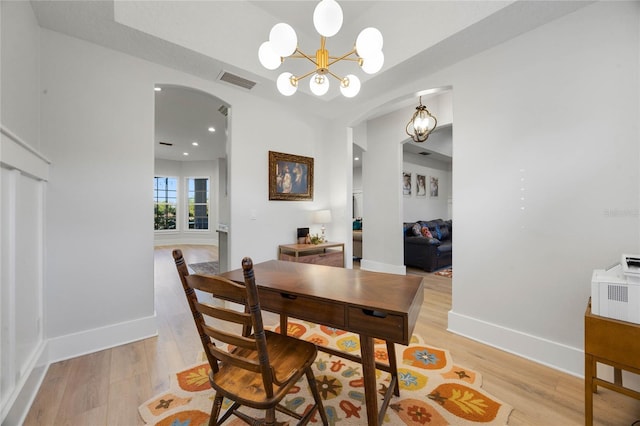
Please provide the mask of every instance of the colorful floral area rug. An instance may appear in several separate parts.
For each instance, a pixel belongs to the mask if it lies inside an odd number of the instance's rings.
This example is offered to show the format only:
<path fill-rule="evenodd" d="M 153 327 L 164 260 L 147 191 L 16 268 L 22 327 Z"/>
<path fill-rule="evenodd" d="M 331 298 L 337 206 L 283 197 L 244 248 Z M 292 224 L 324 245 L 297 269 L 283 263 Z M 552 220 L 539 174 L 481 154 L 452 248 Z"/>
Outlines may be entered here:
<path fill-rule="evenodd" d="M 435 275 L 443 276 L 448 278 L 452 278 L 453 274 L 453 272 L 451 268 L 448 268 L 444 269 L 434 272 Z"/>
<path fill-rule="evenodd" d="M 409 346 L 396 345 L 400 393 L 400 397 L 393 397 L 385 414 L 383 425 L 506 425 L 512 408 L 481 389 L 481 374 L 455 364 L 448 351 L 425 343 L 421 337 L 413 335 Z M 198 426 L 207 424 L 213 399 L 213 392 L 208 381 L 209 367 L 201 353 L 201 362 L 173 375 L 170 390 L 149 400 L 139 407 L 140 415 L 147 424 L 158 425 Z M 315 378 L 327 412 L 330 425 L 366 425 L 366 414 L 362 370 L 359 364 L 319 351 L 314 367 Z M 346 352 L 359 352 L 359 337 L 352 333 L 304 322 L 289 321 L 288 334 L 326 346 L 334 347 Z M 304 375 L 300 382 L 283 401 L 284 405 L 297 412 L 303 412 L 313 401 Z M 377 386 L 379 394 L 379 405 L 390 381 L 390 374 L 377 370 Z M 384 341 L 375 340 L 375 353 L 378 361 L 387 362 L 388 357 Z M 278 425 L 294 425 L 296 420 L 277 412 Z M 224 423 L 231 426 L 245 425 L 238 417 L 233 416 Z M 318 425 L 322 422 L 317 412 L 309 423 Z M 229 408 L 230 402 L 225 399 L 222 409 Z M 243 407 L 248 414 L 253 412 Z"/>

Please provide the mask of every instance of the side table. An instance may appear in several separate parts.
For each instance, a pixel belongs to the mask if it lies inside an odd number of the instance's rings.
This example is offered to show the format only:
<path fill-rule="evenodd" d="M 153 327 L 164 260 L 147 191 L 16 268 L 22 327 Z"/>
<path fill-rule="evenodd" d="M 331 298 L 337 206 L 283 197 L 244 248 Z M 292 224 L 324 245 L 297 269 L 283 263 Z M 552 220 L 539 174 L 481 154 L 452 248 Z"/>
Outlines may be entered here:
<path fill-rule="evenodd" d="M 609 389 L 640 400 L 640 392 L 624 387 L 622 380 L 622 369 L 640 375 L 640 324 L 632 323 L 591 314 L 591 301 L 590 299 L 585 314 L 585 425 L 589 426 L 593 425 L 593 395 L 599 386 Z M 612 366 L 614 370 L 614 381 L 612 382 L 597 377 L 597 362 Z"/>
<path fill-rule="evenodd" d="M 344 267 L 344 243 L 332 243 L 331 242 L 316 244 L 293 244 L 279 245 L 278 252 L 278 259 L 281 260 L 296 262 L 317 264 L 331 266 Z"/>

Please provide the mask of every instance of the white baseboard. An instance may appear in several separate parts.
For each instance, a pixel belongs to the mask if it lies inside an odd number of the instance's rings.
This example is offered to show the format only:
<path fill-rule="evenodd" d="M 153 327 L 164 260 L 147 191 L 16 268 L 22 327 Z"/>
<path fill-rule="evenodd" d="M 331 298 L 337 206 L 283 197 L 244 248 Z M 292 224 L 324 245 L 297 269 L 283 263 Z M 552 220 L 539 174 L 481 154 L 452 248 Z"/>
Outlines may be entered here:
<path fill-rule="evenodd" d="M 49 362 L 51 363 L 87 354 L 136 341 L 157 335 L 157 331 L 156 316 L 155 315 L 147 317 L 71 334 L 49 339 L 48 346 Z"/>
<path fill-rule="evenodd" d="M 479 342 L 499 349 L 578 377 L 584 377 L 584 351 L 580 349 L 542 338 L 464 315 L 449 310 L 448 319 L 448 330 L 452 332 Z"/>
<path fill-rule="evenodd" d="M 400 266 L 373 261 L 365 259 L 361 259 L 360 264 L 360 269 L 369 271 L 378 272 L 388 273 L 400 275 L 406 275 L 406 267 L 403 265 Z"/>

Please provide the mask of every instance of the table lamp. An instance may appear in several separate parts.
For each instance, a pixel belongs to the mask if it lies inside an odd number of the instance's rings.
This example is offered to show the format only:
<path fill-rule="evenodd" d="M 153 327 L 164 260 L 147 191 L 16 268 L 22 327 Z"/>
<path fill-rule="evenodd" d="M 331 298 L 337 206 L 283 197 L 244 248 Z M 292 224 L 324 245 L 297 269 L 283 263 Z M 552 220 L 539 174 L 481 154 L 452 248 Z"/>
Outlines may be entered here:
<path fill-rule="evenodd" d="M 317 224 L 321 224 L 322 237 L 322 241 L 326 243 L 325 232 L 325 224 L 331 223 L 331 211 L 327 209 L 328 210 L 321 210 L 314 212 L 313 221 Z"/>

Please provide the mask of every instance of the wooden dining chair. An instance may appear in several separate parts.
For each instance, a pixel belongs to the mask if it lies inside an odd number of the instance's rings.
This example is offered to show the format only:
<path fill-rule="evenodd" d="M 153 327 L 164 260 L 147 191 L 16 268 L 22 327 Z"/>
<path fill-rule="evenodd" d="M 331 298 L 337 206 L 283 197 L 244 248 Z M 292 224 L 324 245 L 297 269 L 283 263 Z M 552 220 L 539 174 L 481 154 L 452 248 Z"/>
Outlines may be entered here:
<path fill-rule="evenodd" d="M 219 276 L 190 274 L 184 260 L 181 250 L 175 249 L 173 255 L 186 297 L 211 368 L 209 379 L 215 394 L 209 425 L 220 425 L 233 414 L 250 424 L 275 425 L 275 410 L 279 411 L 299 420 L 298 425 L 306 425 L 317 409 L 324 425 L 329 425 L 311 367 L 316 358 L 318 348 L 312 343 L 269 331 L 264 329 L 253 268 L 252 260 L 246 256 L 242 261 L 244 284 L 239 284 Z M 290 410 L 281 404 L 282 399 L 304 374 L 306 377 L 315 403 L 301 415 Z M 239 410 L 243 406 L 265 411 L 264 419 L 254 418 Z M 224 397 L 234 402 L 218 421 Z M 229 300 L 244 305 L 244 311 L 238 311 L 224 306 Z M 201 298 L 195 290 L 213 297 Z"/>

